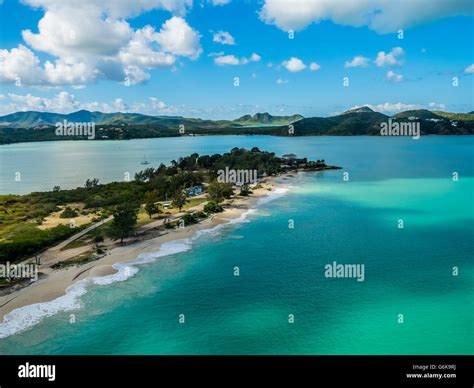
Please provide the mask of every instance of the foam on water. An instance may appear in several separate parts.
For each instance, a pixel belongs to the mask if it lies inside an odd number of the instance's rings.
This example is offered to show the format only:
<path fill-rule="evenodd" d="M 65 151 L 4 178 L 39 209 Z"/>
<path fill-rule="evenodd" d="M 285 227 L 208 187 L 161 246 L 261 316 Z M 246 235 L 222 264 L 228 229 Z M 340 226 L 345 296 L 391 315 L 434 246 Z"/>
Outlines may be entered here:
<path fill-rule="evenodd" d="M 48 317 L 64 312 L 76 310 L 82 307 L 81 297 L 87 293 L 87 288 L 92 285 L 105 286 L 117 282 L 125 281 L 139 272 L 137 266 L 154 262 L 157 258 L 184 252 L 191 249 L 194 241 L 204 236 L 218 236 L 222 230 L 229 226 L 244 222 L 249 222 L 248 217 L 257 212 L 257 208 L 250 208 L 239 217 L 213 227 L 200 230 L 192 237 L 163 243 L 158 251 L 140 254 L 136 259 L 113 264 L 113 268 L 118 271 L 114 274 L 98 277 L 88 277 L 73 284 L 66 289 L 65 294 L 51 301 L 34 304 L 18 308 L 5 315 L 3 321 L 0 325 L 0 339 L 10 336 L 29 329 L 38 324 Z M 258 200 L 256 206 L 262 205 L 285 195 L 290 189 L 281 187 Z"/>

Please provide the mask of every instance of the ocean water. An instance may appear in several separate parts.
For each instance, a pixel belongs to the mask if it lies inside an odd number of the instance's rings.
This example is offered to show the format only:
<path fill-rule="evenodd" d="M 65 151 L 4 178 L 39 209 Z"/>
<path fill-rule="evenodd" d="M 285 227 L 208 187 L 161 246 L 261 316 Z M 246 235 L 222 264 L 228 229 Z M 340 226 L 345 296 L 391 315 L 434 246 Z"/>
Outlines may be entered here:
<path fill-rule="evenodd" d="M 343 170 L 299 174 L 281 181 L 282 189 L 233 224 L 203 233 L 195 238 L 166 245 L 161 252 L 142 256 L 134 263 L 121 264 L 119 275 L 95 280 L 71 290 L 62 301 L 21 310 L 9 323 L 0 325 L 0 354 L 474 354 L 474 180 L 473 137 L 427 137 L 416 141 L 405 138 L 293 138 L 236 137 L 232 146 L 230 137 L 198 138 L 201 149 L 216 152 L 239 146 L 257 146 L 280 153 L 291 152 L 343 166 Z M 364 280 L 325 277 L 325 265 L 335 262 L 342 264 L 365 264 Z M 25 327 L 33 319 L 41 322 L 26 330 L 7 336 Z M 459 173 L 459 181 L 453 181 L 452 173 Z M 344 172 L 349 173 L 349 181 L 344 181 Z M 453 267 L 458 268 L 458 275 L 453 277 Z M 403 220 L 403 229 L 398 228 L 399 220 Z M 178 322 L 183 313 L 185 322 Z M 236 266 L 240 276 L 234 276 Z M 289 323 L 290 313 L 295 323 Z"/>
<path fill-rule="evenodd" d="M 353 180 L 374 180 L 401 177 L 438 177 L 460 168 L 468 169 L 468 173 L 472 174 L 472 166 L 466 166 L 467 162 L 460 166 L 458 154 L 468 155 L 472 154 L 473 136 L 433 137 L 428 136 L 420 139 L 385 137 L 282 137 L 260 136 L 201 136 L 114 141 L 66 141 L 23 143 L 0 146 L 0 194 L 25 194 L 35 191 L 48 191 L 58 184 L 62 189 L 83 186 L 87 178 L 98 178 L 102 183 L 124 180 L 129 174 L 132 179 L 135 172 L 163 163 L 167 164 L 172 160 L 196 152 L 202 155 L 227 152 L 234 147 L 250 148 L 256 146 L 263 150 L 271 151 L 279 155 L 294 153 L 301 157 L 307 157 L 311 159 L 325 159 L 327 163 L 334 163 L 347 168 L 352 174 Z M 145 156 L 151 164 L 147 166 L 140 165 Z M 409 165 L 412 161 L 416 162 L 417 166 Z"/>

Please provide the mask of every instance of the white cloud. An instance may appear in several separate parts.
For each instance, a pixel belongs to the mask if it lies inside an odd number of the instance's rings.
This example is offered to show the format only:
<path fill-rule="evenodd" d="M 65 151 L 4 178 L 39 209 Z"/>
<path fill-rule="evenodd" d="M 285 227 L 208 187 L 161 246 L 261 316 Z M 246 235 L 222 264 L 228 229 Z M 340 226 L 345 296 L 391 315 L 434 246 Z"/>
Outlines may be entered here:
<path fill-rule="evenodd" d="M 54 64 L 47 60 L 44 65 L 44 72 L 45 78 L 48 84 L 59 85 L 69 85 L 84 84 L 94 79 L 97 75 L 97 71 L 87 64 L 83 62 L 80 62 L 69 64 L 61 60 L 57 60 Z"/>
<path fill-rule="evenodd" d="M 155 115 L 178 114 L 178 109 L 172 106 L 168 106 L 165 102 L 155 97 L 149 97 L 146 102 L 136 102 L 129 105 L 121 98 L 117 98 L 110 102 L 100 102 L 96 101 L 82 102 L 77 99 L 74 95 L 64 91 L 50 98 L 35 96 L 29 93 L 25 95 L 21 95 L 10 93 L 4 97 L 0 110 L 0 114 L 7 114 L 19 111 L 37 111 L 59 113 L 67 114 L 75 111 L 83 109 L 91 111 L 98 111 L 106 113 L 121 112 L 129 112 Z"/>
<path fill-rule="evenodd" d="M 40 97 L 29 94 L 23 96 L 14 94 L 0 95 L 0 115 L 29 110 L 54 112 L 59 113 L 70 113 L 82 109 L 93 111 L 100 111 L 105 113 L 122 112 L 138 113 L 155 116 L 166 115 L 181 115 L 187 117 L 194 117 L 220 119 L 228 119 L 232 117 L 236 118 L 249 113 L 253 114 L 259 112 L 265 111 L 272 112 L 279 112 L 279 114 L 293 114 L 302 107 L 291 106 L 284 104 L 263 106 L 250 104 L 239 104 L 208 106 L 204 108 L 185 105 L 169 105 L 157 97 L 152 96 L 144 100 L 128 102 L 121 98 L 117 98 L 111 101 L 92 101 L 84 102 L 79 100 L 72 94 L 65 92 L 61 92 L 54 96 L 50 97 Z"/>
<path fill-rule="evenodd" d="M 261 60 L 261 58 L 258 54 L 254 53 L 252 53 L 252 54 L 249 58 L 243 57 L 239 59 L 234 55 L 216 55 L 214 60 L 215 64 L 222 66 L 223 65 L 244 65 L 249 63 L 250 62 L 257 62 Z M 220 53 L 215 53 L 218 54 Z"/>
<path fill-rule="evenodd" d="M 445 104 L 441 104 L 434 102 L 430 102 L 428 105 L 429 108 L 435 110 L 446 110 L 446 106 Z"/>
<path fill-rule="evenodd" d="M 392 103 L 387 102 L 379 104 L 369 104 L 357 105 L 349 109 L 356 109 L 361 107 L 366 106 L 370 108 L 375 111 L 382 113 L 395 113 L 403 111 L 412 110 L 422 109 L 445 110 L 447 106 L 444 104 L 432 102 L 427 105 L 414 104 L 410 104 L 398 102 L 399 103 Z"/>
<path fill-rule="evenodd" d="M 320 65 L 314 62 L 312 62 L 309 67 L 310 70 L 312 71 L 316 71 L 320 69 Z"/>
<path fill-rule="evenodd" d="M 390 71 L 387 72 L 386 77 L 389 81 L 397 82 L 401 82 L 403 80 L 403 76 L 400 74 L 398 74 L 390 70 Z"/>
<path fill-rule="evenodd" d="M 288 71 L 293 72 L 298 72 L 303 70 L 307 67 L 299 58 L 295 57 L 291 57 L 289 60 L 285 61 L 282 62 L 282 66 L 285 67 Z"/>
<path fill-rule="evenodd" d="M 387 66 L 399 65 L 402 63 L 400 59 L 397 58 L 401 56 L 405 53 L 401 47 L 394 47 L 388 54 L 383 51 L 380 51 L 377 55 L 376 60 L 375 58 L 374 62 L 378 67 Z"/>
<path fill-rule="evenodd" d="M 214 42 L 225 45 L 235 45 L 235 41 L 231 34 L 229 32 L 223 31 L 219 31 L 213 34 L 213 42 Z"/>
<path fill-rule="evenodd" d="M 25 95 L 19 95 L 11 93 L 7 95 L 8 100 L 2 108 L 5 114 L 18 111 L 27 111 L 31 110 L 38 111 L 44 111 L 60 113 L 67 113 L 75 110 L 80 109 L 80 104 L 75 100 L 74 96 L 66 92 L 61 92 L 52 98 L 47 98 L 35 96 L 29 93 Z"/>
<path fill-rule="evenodd" d="M 0 50 L 0 81 L 5 82 L 14 82 L 19 79 L 22 85 L 36 82 L 36 80 L 44 78 L 42 72 L 39 67 L 39 60 L 30 49 L 20 44 L 18 48 L 14 48 L 10 50 Z"/>
<path fill-rule="evenodd" d="M 172 66 L 175 62 L 175 57 L 171 54 L 160 51 L 154 50 L 152 46 L 153 42 L 156 42 L 158 35 L 153 27 L 147 26 L 142 29 L 137 30 L 127 46 L 121 49 L 118 57 L 123 64 L 141 66 L 148 68 Z"/>
<path fill-rule="evenodd" d="M 218 65 L 237 65 L 241 64 L 240 60 L 235 56 L 233 55 L 226 55 L 222 56 L 219 56 L 214 59 L 214 62 Z"/>
<path fill-rule="evenodd" d="M 339 0 L 335 1 L 319 0 L 295 0 L 291 2 L 278 0 L 266 0 L 259 14 L 261 20 L 268 24 L 273 24 L 285 31 L 303 29 L 312 23 L 317 23 L 324 20 L 330 20 L 337 24 L 359 27 L 366 26 L 379 33 L 385 33 L 394 32 L 400 29 L 405 29 L 422 23 L 455 15 L 473 15 L 472 0 L 433 1 L 429 0 L 405 1 L 370 0 Z"/>
<path fill-rule="evenodd" d="M 230 3 L 232 1 L 230 0 L 210 0 L 213 5 L 216 6 L 222 6 Z"/>
<path fill-rule="evenodd" d="M 149 99 L 153 108 L 153 109 L 162 110 L 166 108 L 167 107 L 165 103 L 162 101 L 161 101 L 154 97 L 150 97 Z"/>
<path fill-rule="evenodd" d="M 279 78 L 276 80 L 277 85 L 278 84 L 287 84 L 289 81 L 285 79 Z"/>
<path fill-rule="evenodd" d="M 474 63 L 465 68 L 464 72 L 467 74 L 471 74 L 474 73 Z"/>
<path fill-rule="evenodd" d="M 164 23 L 159 33 L 155 35 L 155 41 L 160 44 L 161 48 L 166 52 L 177 55 L 188 57 L 192 59 L 197 59 L 202 52 L 202 49 L 199 42 L 200 41 L 200 37 L 199 33 L 190 27 L 182 17 L 173 17 Z"/>
<path fill-rule="evenodd" d="M 62 60 L 57 60 L 53 63 L 49 61 L 45 62 L 44 67 L 41 67 L 39 60 L 30 49 L 20 44 L 18 48 L 14 48 L 10 50 L 0 50 L 0 81 L 5 83 L 12 82 L 17 84 L 17 86 L 27 86 L 29 85 L 46 87 L 64 84 L 69 85 L 81 84 L 92 80 L 97 76 L 97 72 L 88 64 L 84 62 L 67 63 Z"/>
<path fill-rule="evenodd" d="M 21 45 L 11 50 L 0 50 L 0 82 L 12 82 L 19 76 L 23 85 L 46 87 L 62 85 L 71 85 L 76 88 L 100 79 L 107 79 L 123 82 L 126 76 L 132 75 L 132 83 L 143 82 L 151 77 L 146 70 L 161 67 L 173 67 L 178 56 L 195 59 L 201 54 L 200 35 L 180 16 L 173 16 L 163 24 L 159 32 L 149 25 L 135 31 L 125 19 L 153 9 L 163 9 L 182 16 L 192 5 L 192 0 L 157 0 L 152 2 L 145 0 L 130 2 L 111 0 L 84 0 L 79 3 L 74 3 L 56 0 L 24 0 L 25 4 L 44 9 L 44 14 L 38 23 L 38 32 L 34 33 L 30 30 L 22 31 L 23 39 L 32 49 Z M 46 53 L 54 57 L 42 65 L 36 55 L 31 49 Z"/>
<path fill-rule="evenodd" d="M 128 81 L 131 85 L 139 84 L 146 81 L 150 79 L 150 75 L 141 68 L 137 66 L 133 65 L 128 65 L 124 70 L 125 76 L 125 80 L 124 82 Z"/>
<path fill-rule="evenodd" d="M 249 60 L 253 62 L 257 62 L 261 60 L 261 56 L 255 53 L 252 53 L 252 54 L 249 59 Z"/>
<path fill-rule="evenodd" d="M 36 8 L 42 8 L 46 10 L 53 10 L 62 8 L 79 9 L 99 9 L 113 18 L 122 18 L 138 16 L 139 14 L 156 9 L 160 9 L 181 15 L 187 12 L 192 6 L 192 0 L 136 0 L 132 1 L 116 0 L 83 0 L 79 2 L 69 2 L 62 0 L 22 0 L 22 2 Z"/>
<path fill-rule="evenodd" d="M 363 56 L 355 56 L 350 62 L 348 61 L 345 62 L 345 68 L 363 67 L 367 67 L 370 59 Z"/>

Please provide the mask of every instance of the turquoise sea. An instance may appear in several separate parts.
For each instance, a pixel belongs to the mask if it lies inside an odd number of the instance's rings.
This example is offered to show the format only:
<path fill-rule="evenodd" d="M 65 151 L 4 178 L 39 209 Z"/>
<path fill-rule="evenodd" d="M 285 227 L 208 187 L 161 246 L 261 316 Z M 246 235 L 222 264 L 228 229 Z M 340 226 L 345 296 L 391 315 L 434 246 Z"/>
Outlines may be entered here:
<path fill-rule="evenodd" d="M 44 319 L 28 330 L 0 339 L 0 354 L 474 354 L 474 137 L 422 137 L 419 141 L 410 138 L 334 137 L 284 138 L 256 136 L 243 137 L 227 136 L 142 140 L 119 142 L 80 142 L 32 143 L 0 147 L 0 157 L 8 160 L 2 171 L 2 193 L 16 190 L 8 178 L 14 164 L 36 179 L 35 183 L 22 182 L 26 191 L 44 184 L 39 173 L 49 174 L 48 183 L 64 186 L 82 184 L 85 175 L 98 176 L 103 181 L 118 179 L 122 171 L 139 169 L 144 154 L 154 164 L 194 152 L 202 154 L 227 151 L 233 147 L 258 147 L 281 154 L 292 153 L 342 166 L 343 170 L 318 173 L 301 173 L 280 183 L 288 190 L 261 203 L 240 222 L 203 234 L 197 238 L 168 245 L 160 252 L 138 258 L 141 263 L 130 267 L 129 275 L 109 284 L 89 286 L 75 289 L 55 306 L 44 306 L 42 310 L 68 308 Z M 335 261 L 342 264 L 365 264 L 365 280 L 325 278 L 325 266 Z M 38 309 L 30 309 L 13 321 L 0 326 L 0 337 L 18 329 L 39 315 Z M 452 179 L 453 171 L 459 173 L 458 181 Z M 349 181 L 343 181 L 345 171 L 349 173 Z M 239 267 L 240 276 L 234 276 L 235 267 Z M 453 267 L 458 267 L 458 275 L 453 277 Z M 75 323 L 70 323 L 71 314 L 75 314 Z M 179 322 L 180 314 L 184 314 L 184 323 Z M 405 227 L 398 228 L 400 218 Z M 290 313 L 295 323 L 289 323 Z"/>

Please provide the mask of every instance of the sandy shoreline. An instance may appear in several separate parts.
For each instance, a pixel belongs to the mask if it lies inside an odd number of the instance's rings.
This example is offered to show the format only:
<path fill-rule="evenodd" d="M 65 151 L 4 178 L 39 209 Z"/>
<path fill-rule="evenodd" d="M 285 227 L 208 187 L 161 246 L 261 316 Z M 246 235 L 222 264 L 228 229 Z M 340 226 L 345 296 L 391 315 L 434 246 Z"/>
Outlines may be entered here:
<path fill-rule="evenodd" d="M 159 251 L 163 244 L 193 237 L 201 230 L 210 229 L 220 224 L 228 223 L 240 217 L 256 204 L 258 200 L 270 194 L 276 190 L 275 177 L 265 178 L 261 188 L 252 191 L 254 192 L 248 197 L 238 197 L 231 200 L 225 207 L 224 211 L 189 227 L 172 229 L 168 230 L 159 236 L 132 243 L 128 245 L 113 247 L 107 255 L 95 261 L 77 267 L 75 266 L 57 270 L 51 269 L 51 260 L 39 266 L 39 271 L 47 275 L 28 286 L 6 295 L 0 296 L 0 322 L 0 327 L 4 323 L 6 315 L 22 307 L 52 301 L 65 295 L 68 288 L 80 281 L 87 278 L 103 277 L 114 274 L 118 271 L 112 265 L 126 261 L 135 260 L 141 254 Z"/>

